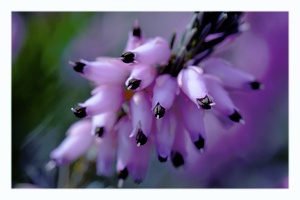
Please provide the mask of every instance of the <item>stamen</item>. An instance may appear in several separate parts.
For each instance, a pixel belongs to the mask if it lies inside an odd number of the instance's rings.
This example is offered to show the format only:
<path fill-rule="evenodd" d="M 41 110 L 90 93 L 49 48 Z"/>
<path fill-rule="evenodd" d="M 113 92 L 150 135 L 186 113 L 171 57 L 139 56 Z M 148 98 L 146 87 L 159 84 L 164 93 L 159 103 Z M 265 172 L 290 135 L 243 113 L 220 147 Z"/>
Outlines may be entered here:
<path fill-rule="evenodd" d="M 95 135 L 99 136 L 97 137 L 102 137 L 104 133 L 105 130 L 104 127 L 96 127 L 95 131 Z"/>
<path fill-rule="evenodd" d="M 211 106 L 215 105 L 215 103 L 213 103 L 211 99 L 206 95 L 204 98 L 197 99 L 197 101 L 200 107 L 202 107 L 204 109 L 211 109 Z"/>
<path fill-rule="evenodd" d="M 141 82 L 142 81 L 134 78 L 133 78 L 129 80 L 127 87 L 128 91 L 130 88 L 130 90 L 134 90 L 138 88 L 140 86 Z"/>
<path fill-rule="evenodd" d="M 140 146 L 146 144 L 146 143 L 148 139 L 144 134 L 142 130 L 140 129 L 139 128 L 137 135 L 136 136 L 136 140 L 137 146 Z"/>
<path fill-rule="evenodd" d="M 203 149 L 205 145 L 205 141 L 203 137 L 200 135 L 199 136 L 199 137 L 197 141 L 195 142 L 194 143 L 197 148 L 197 149 L 202 150 Z"/>
<path fill-rule="evenodd" d="M 118 179 L 121 180 L 125 180 L 128 176 L 129 173 L 127 167 L 124 168 L 124 169 L 118 172 Z"/>
<path fill-rule="evenodd" d="M 165 108 L 163 107 L 158 103 L 157 103 L 153 111 L 154 113 L 154 117 L 155 115 L 156 119 L 162 118 L 164 116 L 165 112 Z"/>
<path fill-rule="evenodd" d="M 83 70 L 86 64 L 85 64 L 81 62 L 77 62 L 73 63 L 74 62 L 69 62 L 73 67 L 73 68 L 76 72 L 83 73 Z"/>
<path fill-rule="evenodd" d="M 243 124 L 245 124 L 245 122 L 242 118 L 241 114 L 235 110 L 234 109 L 234 113 L 228 117 L 230 118 L 230 119 L 235 122 L 239 122 Z"/>
<path fill-rule="evenodd" d="M 159 155 L 158 156 L 158 160 L 162 163 L 166 162 L 167 160 L 167 156 L 166 158 L 162 157 Z"/>
<path fill-rule="evenodd" d="M 121 55 L 122 59 L 123 62 L 126 63 L 133 63 L 134 61 L 134 57 L 135 57 L 134 53 L 130 52 L 126 52 Z"/>
<path fill-rule="evenodd" d="M 71 109 L 75 116 L 79 118 L 83 118 L 87 116 L 86 109 L 86 107 L 77 106 L 76 108 L 71 108 Z"/>
<path fill-rule="evenodd" d="M 139 38 L 141 38 L 141 30 L 139 26 L 137 25 L 135 25 L 133 29 L 133 36 L 135 36 Z"/>
<path fill-rule="evenodd" d="M 254 81 L 250 83 L 252 89 L 254 90 L 263 89 L 263 85 L 259 82 L 258 81 Z"/>
<path fill-rule="evenodd" d="M 184 165 L 184 160 L 182 155 L 178 152 L 173 152 L 172 150 L 171 155 L 171 157 L 172 163 L 175 168 L 177 168 L 183 165 Z"/>

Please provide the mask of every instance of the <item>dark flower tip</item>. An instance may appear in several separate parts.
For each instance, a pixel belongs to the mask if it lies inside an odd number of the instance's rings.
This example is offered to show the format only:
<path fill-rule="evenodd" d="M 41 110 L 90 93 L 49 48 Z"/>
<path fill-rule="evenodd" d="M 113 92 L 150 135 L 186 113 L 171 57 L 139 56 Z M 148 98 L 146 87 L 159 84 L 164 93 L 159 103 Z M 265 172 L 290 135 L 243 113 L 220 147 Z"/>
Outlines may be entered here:
<path fill-rule="evenodd" d="M 263 89 L 263 84 L 261 84 L 261 83 L 257 81 L 254 81 L 250 83 L 252 89 L 255 90 Z"/>
<path fill-rule="evenodd" d="M 79 118 L 83 118 L 87 116 L 86 109 L 86 107 L 78 106 L 75 108 L 71 108 L 71 109 L 75 116 Z"/>
<path fill-rule="evenodd" d="M 130 52 L 126 52 L 121 55 L 122 59 L 123 62 L 126 63 L 130 63 L 134 62 L 134 57 L 135 57 L 134 53 Z"/>
<path fill-rule="evenodd" d="M 234 109 L 234 113 L 228 117 L 230 118 L 230 119 L 235 122 L 239 122 L 243 124 L 246 122 L 242 119 L 242 118 L 241 114 L 235 110 Z"/>
<path fill-rule="evenodd" d="M 138 184 L 142 183 L 142 179 L 138 178 L 133 180 L 134 182 L 134 183 Z"/>
<path fill-rule="evenodd" d="M 73 63 L 70 62 L 70 63 L 73 67 L 73 68 L 76 72 L 83 73 L 83 70 L 85 66 L 85 64 L 81 62 L 77 62 Z"/>
<path fill-rule="evenodd" d="M 162 157 L 159 155 L 158 156 L 158 160 L 162 163 L 166 162 L 167 160 L 167 156 L 166 158 Z"/>
<path fill-rule="evenodd" d="M 135 36 L 139 38 L 141 38 L 141 30 L 139 26 L 137 25 L 135 25 L 133 29 L 133 33 L 132 31 L 133 36 Z"/>
<path fill-rule="evenodd" d="M 201 98 L 197 99 L 198 105 L 204 109 L 211 109 L 211 106 L 214 105 L 214 104 L 210 98 L 206 95 L 204 98 Z"/>
<path fill-rule="evenodd" d="M 129 173 L 126 167 L 124 169 L 118 172 L 118 179 L 120 179 L 125 180 L 128 176 Z"/>
<path fill-rule="evenodd" d="M 165 108 L 163 107 L 158 103 L 157 103 L 153 111 L 155 117 L 158 119 L 163 117 L 165 113 Z"/>
<path fill-rule="evenodd" d="M 129 90 L 134 90 L 138 88 L 140 86 L 141 82 L 142 81 L 134 78 L 133 78 L 129 80 L 127 86 L 126 86 L 128 90 L 131 89 Z"/>
<path fill-rule="evenodd" d="M 136 136 L 136 140 L 137 146 L 140 146 L 146 144 L 146 143 L 148 139 L 144 134 L 142 130 L 140 129 L 139 128 L 137 135 Z"/>
<path fill-rule="evenodd" d="M 171 155 L 171 160 L 174 167 L 177 168 L 183 165 L 184 165 L 184 160 L 182 155 L 178 152 L 173 152 L 172 150 Z"/>
<path fill-rule="evenodd" d="M 95 131 L 95 135 L 99 136 L 97 137 L 102 137 L 104 133 L 105 130 L 104 127 L 96 127 Z"/>
<path fill-rule="evenodd" d="M 195 142 L 194 143 L 197 148 L 197 149 L 201 150 L 204 149 L 205 144 L 205 140 L 204 139 L 200 134 L 199 137 L 197 141 Z"/>

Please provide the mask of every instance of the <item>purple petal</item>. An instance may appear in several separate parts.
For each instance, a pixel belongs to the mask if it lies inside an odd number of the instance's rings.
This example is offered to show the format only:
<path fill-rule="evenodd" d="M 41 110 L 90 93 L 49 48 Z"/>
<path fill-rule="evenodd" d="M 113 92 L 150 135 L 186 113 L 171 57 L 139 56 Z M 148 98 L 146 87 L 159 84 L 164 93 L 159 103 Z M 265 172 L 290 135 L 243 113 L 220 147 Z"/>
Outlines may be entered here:
<path fill-rule="evenodd" d="M 153 81 L 156 76 L 157 72 L 157 70 L 153 67 L 139 64 L 135 64 L 128 79 L 126 80 L 125 84 L 127 88 L 133 90 L 137 91 L 142 90 L 149 86 Z M 134 79 L 139 81 L 139 84 L 135 86 L 132 82 L 133 78 Z"/>
<path fill-rule="evenodd" d="M 96 142 L 98 146 L 98 151 L 96 163 L 97 171 L 97 175 L 111 176 L 113 171 L 113 168 L 115 160 L 117 145 L 117 139 L 116 134 L 115 132 L 111 132 L 111 133 L 104 137 L 105 138 L 100 138 L 96 140 Z"/>
<path fill-rule="evenodd" d="M 158 156 L 164 159 L 167 159 L 170 155 L 172 149 L 176 127 L 177 122 L 176 117 L 174 113 L 171 108 L 161 120 L 157 120 L 156 123 L 154 138 L 156 150 Z"/>
<path fill-rule="evenodd" d="M 194 102 L 197 106 L 199 108 L 201 107 L 205 109 L 210 109 L 210 105 L 214 105 L 210 98 L 205 84 L 202 75 L 198 71 L 194 69 L 196 67 L 192 66 L 190 66 L 186 68 L 181 70 L 181 72 L 180 72 L 177 80 L 179 85 L 184 93 L 190 98 L 192 102 Z M 202 103 L 201 103 L 203 99 L 206 100 L 203 105 Z"/>
<path fill-rule="evenodd" d="M 92 144 L 94 140 L 94 137 L 90 135 L 91 127 L 92 125 L 90 120 L 84 119 L 73 124 L 67 131 L 67 136 L 59 146 L 50 153 L 50 155 L 51 159 L 55 161 L 58 166 L 67 164 L 71 162 L 72 162 L 78 158 L 84 153 L 85 153 Z"/>
<path fill-rule="evenodd" d="M 205 141 L 206 137 L 206 133 L 204 125 L 204 119 L 203 121 L 204 115 L 204 110 L 200 109 L 197 109 L 193 102 L 192 102 L 182 94 L 180 94 L 176 100 L 176 107 L 177 107 L 180 118 L 182 120 L 184 127 L 187 131 L 193 143 L 198 142 L 200 135 Z"/>
<path fill-rule="evenodd" d="M 130 105 L 131 111 L 133 130 L 131 136 L 135 136 L 137 134 L 139 129 L 141 129 L 144 135 L 147 137 L 149 136 L 152 125 L 153 117 L 151 109 L 151 106 L 148 94 L 147 95 L 145 91 L 139 91 L 134 94 L 130 101 Z"/>
<path fill-rule="evenodd" d="M 102 137 L 103 134 L 108 134 L 112 131 L 114 126 L 117 119 L 117 113 L 115 112 L 107 112 L 100 114 L 92 117 L 92 129 L 91 134 L 93 135 L 97 135 L 100 137 Z M 98 130 L 100 129 L 103 128 L 102 135 L 101 133 L 100 134 Z"/>
<path fill-rule="evenodd" d="M 170 49 L 168 41 L 160 37 L 157 37 L 153 39 L 132 50 L 132 51 L 135 55 L 135 60 L 138 62 L 143 64 L 152 66 L 158 64 L 166 64 L 168 61 L 171 55 L 171 49 Z"/>
<path fill-rule="evenodd" d="M 81 59 L 79 63 L 75 63 L 74 69 L 79 72 L 84 77 L 89 80 L 94 82 L 97 84 L 107 84 L 105 83 L 114 84 L 121 84 L 125 81 L 128 76 L 130 72 L 130 67 L 124 63 L 120 60 L 115 58 L 103 57 L 97 59 L 97 61 L 93 61 L 91 62 Z M 76 70 L 77 65 L 75 64 L 81 64 L 81 68 Z"/>
<path fill-rule="evenodd" d="M 153 90 L 152 107 L 152 111 L 157 104 L 158 103 L 165 109 L 169 109 L 172 105 L 176 95 L 177 86 L 176 79 L 170 75 L 168 74 L 163 74 L 165 75 L 160 75 L 160 76 L 156 78 L 156 81 Z"/>
<path fill-rule="evenodd" d="M 124 100 L 123 90 L 121 86 L 107 85 L 101 85 L 94 89 L 92 93 L 95 94 L 83 103 L 79 103 L 79 105 L 86 108 L 86 112 L 88 116 L 92 116 L 100 114 L 106 112 L 113 112 L 119 110 Z"/>
<path fill-rule="evenodd" d="M 221 79 L 226 89 L 231 90 L 239 90 L 248 91 L 258 89 L 262 89 L 263 85 L 260 84 L 253 75 L 247 73 L 239 70 L 233 67 L 230 63 L 223 59 L 219 58 L 212 58 L 202 62 L 203 63 L 199 66 L 203 67 L 205 73 L 211 74 L 216 76 Z"/>

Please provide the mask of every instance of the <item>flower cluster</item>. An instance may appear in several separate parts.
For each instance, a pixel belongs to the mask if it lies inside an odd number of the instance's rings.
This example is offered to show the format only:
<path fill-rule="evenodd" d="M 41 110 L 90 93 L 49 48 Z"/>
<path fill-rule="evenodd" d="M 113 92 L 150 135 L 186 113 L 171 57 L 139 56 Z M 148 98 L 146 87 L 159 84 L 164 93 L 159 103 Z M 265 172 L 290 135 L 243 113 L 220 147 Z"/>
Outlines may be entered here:
<path fill-rule="evenodd" d="M 74 70 L 83 77 L 95 84 L 90 98 L 71 109 L 76 117 L 83 118 L 72 125 L 68 131 L 67 137 L 57 148 L 52 151 L 50 156 L 52 160 L 47 166 L 61 166 L 74 161 L 96 143 L 98 149 L 97 158 L 97 174 L 106 176 L 111 174 L 115 161 L 120 187 L 129 174 L 135 183 L 140 183 L 145 179 L 147 172 L 152 147 L 154 147 L 159 161 L 164 162 L 171 161 L 175 168 L 185 165 L 188 154 L 188 145 L 194 143 L 194 148 L 201 152 L 205 150 L 207 137 L 205 129 L 204 116 L 206 112 L 210 112 L 226 126 L 231 126 L 237 123 L 245 123 L 240 112 L 229 95 L 230 91 L 246 91 L 262 89 L 262 84 L 252 75 L 238 70 L 227 61 L 221 58 L 209 57 L 214 51 L 217 46 L 231 40 L 243 30 L 246 25 L 241 21 L 243 14 L 238 12 L 195 12 L 191 21 L 187 26 L 180 40 L 175 46 L 176 33 L 169 42 L 160 37 L 146 38 L 137 22 L 129 33 L 128 40 L 123 54 L 118 57 L 100 57 L 93 61 L 89 61 L 82 59 L 76 62 L 70 62 Z"/>

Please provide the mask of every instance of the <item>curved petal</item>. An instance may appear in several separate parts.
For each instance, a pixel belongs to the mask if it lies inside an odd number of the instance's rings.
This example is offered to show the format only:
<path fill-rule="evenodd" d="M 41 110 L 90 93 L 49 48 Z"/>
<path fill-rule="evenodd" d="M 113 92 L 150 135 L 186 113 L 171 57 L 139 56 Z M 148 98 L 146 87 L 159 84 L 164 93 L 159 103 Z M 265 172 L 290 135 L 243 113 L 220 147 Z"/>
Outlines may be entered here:
<path fill-rule="evenodd" d="M 152 109 L 156 118 L 160 118 L 164 116 L 165 110 L 168 110 L 172 105 L 174 101 L 176 95 L 177 87 L 176 79 L 170 75 L 168 74 L 163 74 L 156 78 L 156 81 L 153 90 L 152 105 Z M 163 112 L 157 109 L 156 110 L 154 109 L 158 106 L 162 106 Z"/>
<path fill-rule="evenodd" d="M 97 115 L 106 112 L 113 112 L 119 110 L 124 100 L 123 90 L 121 86 L 107 85 L 101 85 L 96 88 L 97 92 L 83 103 L 79 103 L 80 109 L 85 113 L 77 117 L 80 117 L 92 116 Z M 75 115 L 78 113 L 78 108 L 74 108 L 76 109 L 72 109 Z"/>
<path fill-rule="evenodd" d="M 126 81 L 125 84 L 127 88 L 132 90 L 139 91 L 144 89 L 150 85 L 153 81 L 157 74 L 157 72 L 156 68 L 144 65 L 139 64 L 135 64 L 133 67 L 133 68 L 130 75 Z"/>
<path fill-rule="evenodd" d="M 102 134 L 107 134 L 111 133 L 114 127 L 115 123 L 117 119 L 117 113 L 115 112 L 106 112 L 101 114 L 93 116 L 92 119 L 92 127 L 91 134 L 94 135 L 98 135 L 96 136 L 101 137 L 104 135 Z"/>
<path fill-rule="evenodd" d="M 221 58 L 212 58 L 205 61 L 203 61 L 201 65 L 200 65 L 203 69 L 205 73 L 211 74 L 216 76 L 221 79 L 226 89 L 231 90 L 238 90 L 247 91 L 261 89 L 263 88 L 263 85 L 252 75 L 235 68 L 227 61 Z"/>
<path fill-rule="evenodd" d="M 198 108 L 202 107 L 204 109 L 210 109 L 213 104 L 214 106 L 214 104 L 211 100 L 207 91 L 207 89 L 202 76 L 199 72 L 194 69 L 194 66 L 189 66 L 189 67 L 182 69 L 179 74 L 177 81 L 182 90 L 191 100 L 193 102 L 197 105 Z"/>
<path fill-rule="evenodd" d="M 59 146 L 53 150 L 50 154 L 51 159 L 54 160 L 55 164 L 58 166 L 69 164 L 78 158 L 88 150 L 88 149 L 92 144 L 94 140 L 94 137 L 90 135 L 91 125 L 91 121 L 86 119 L 84 119 L 74 123 L 67 131 L 67 136 Z"/>
<path fill-rule="evenodd" d="M 131 134 L 131 136 L 136 136 L 137 144 L 143 145 L 138 141 L 138 137 L 142 137 L 141 136 L 140 134 L 144 135 L 146 138 L 149 137 L 152 125 L 153 117 L 151 110 L 151 107 L 149 98 L 148 93 L 147 95 L 145 91 L 140 91 L 135 93 L 131 99 L 130 104 L 132 120 L 133 130 Z"/>

